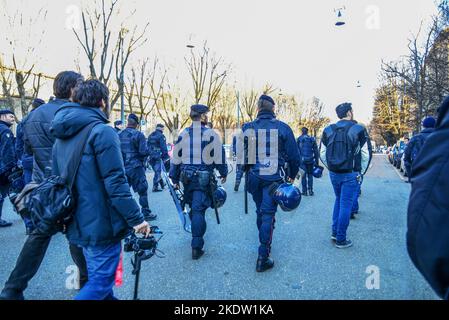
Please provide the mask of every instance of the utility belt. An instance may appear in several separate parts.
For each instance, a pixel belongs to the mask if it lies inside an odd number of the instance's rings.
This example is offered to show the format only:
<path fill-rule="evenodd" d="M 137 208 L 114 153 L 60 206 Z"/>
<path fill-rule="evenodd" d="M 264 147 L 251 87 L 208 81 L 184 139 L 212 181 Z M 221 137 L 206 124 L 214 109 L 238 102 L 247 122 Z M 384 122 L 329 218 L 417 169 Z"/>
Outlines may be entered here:
<path fill-rule="evenodd" d="M 208 192 L 215 178 L 212 172 L 208 171 L 189 169 L 185 169 L 181 172 L 180 179 L 183 184 L 185 188 L 191 185 L 196 185 L 203 191 Z"/>

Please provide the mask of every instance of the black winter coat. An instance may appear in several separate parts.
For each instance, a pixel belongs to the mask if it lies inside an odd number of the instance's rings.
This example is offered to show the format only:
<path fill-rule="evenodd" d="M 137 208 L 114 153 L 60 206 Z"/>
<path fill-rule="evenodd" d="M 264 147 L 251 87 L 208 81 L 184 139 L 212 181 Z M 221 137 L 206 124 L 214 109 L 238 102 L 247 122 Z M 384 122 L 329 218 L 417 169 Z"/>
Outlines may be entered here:
<path fill-rule="evenodd" d="M 421 151 L 413 164 L 412 173 L 412 190 L 408 210 L 408 221 L 407 244 L 409 255 L 416 266 L 440 297 L 449 299 L 449 98 L 447 98 L 441 109 L 438 126 L 434 133 L 429 135 Z"/>
<path fill-rule="evenodd" d="M 67 100 L 55 99 L 46 104 L 42 105 L 29 114 L 29 115 L 23 123 L 24 153 L 34 156 L 33 171 L 33 181 L 39 183 L 51 174 L 51 170 L 52 166 L 51 162 L 52 158 L 52 150 L 55 139 L 50 132 L 50 125 L 54 118 L 55 114 L 63 104 L 68 102 Z"/>

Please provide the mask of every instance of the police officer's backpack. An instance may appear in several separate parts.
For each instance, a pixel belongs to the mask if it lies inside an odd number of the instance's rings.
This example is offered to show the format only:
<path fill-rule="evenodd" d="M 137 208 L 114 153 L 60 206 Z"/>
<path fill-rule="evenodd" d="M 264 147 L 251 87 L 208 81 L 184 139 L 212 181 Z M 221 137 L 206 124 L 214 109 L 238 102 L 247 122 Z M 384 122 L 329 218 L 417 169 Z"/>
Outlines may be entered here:
<path fill-rule="evenodd" d="M 354 154 L 349 137 L 349 131 L 354 124 L 348 125 L 340 127 L 335 124 L 331 126 L 332 131 L 328 138 L 326 149 L 326 159 L 329 171 L 334 172 L 351 172 L 354 168 Z"/>
<path fill-rule="evenodd" d="M 98 123 L 94 122 L 83 129 L 74 139 L 78 140 L 73 153 L 66 166 L 59 176 L 51 176 L 38 185 L 32 185 L 24 190 L 17 198 L 14 204 L 18 213 L 24 216 L 29 217 L 38 232 L 44 234 L 53 235 L 59 232 L 65 232 L 73 217 L 74 212 L 76 208 L 76 204 L 73 187 L 80 164 L 87 140 L 93 128 Z M 53 152 L 57 152 L 57 141 Z M 65 141 L 59 143 L 71 143 L 71 141 Z"/>

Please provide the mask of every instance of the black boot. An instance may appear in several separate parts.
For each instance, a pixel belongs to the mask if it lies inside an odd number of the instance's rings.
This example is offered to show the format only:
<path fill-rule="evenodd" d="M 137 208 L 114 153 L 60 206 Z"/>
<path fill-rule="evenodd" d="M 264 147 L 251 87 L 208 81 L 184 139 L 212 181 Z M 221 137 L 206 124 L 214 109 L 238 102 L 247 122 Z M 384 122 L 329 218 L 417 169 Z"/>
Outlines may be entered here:
<path fill-rule="evenodd" d="M 153 213 L 152 212 L 150 209 L 142 209 L 142 212 L 146 221 L 148 222 L 153 221 L 157 219 L 157 215 Z"/>
<path fill-rule="evenodd" d="M 303 191 L 302 194 L 302 196 L 308 196 L 308 192 L 307 191 Z"/>
<path fill-rule="evenodd" d="M 256 271 L 260 273 L 268 270 L 273 268 L 274 266 L 274 261 L 270 258 L 260 258 L 260 256 L 257 262 Z"/>
<path fill-rule="evenodd" d="M 153 193 L 160 192 L 162 192 L 162 190 L 157 187 L 159 186 L 154 186 L 152 190 Z"/>
<path fill-rule="evenodd" d="M 237 180 L 235 183 L 234 191 L 237 192 L 239 191 L 239 186 L 240 188 L 241 181 Z"/>
<path fill-rule="evenodd" d="M 11 290 L 5 290 L 5 289 L 1 292 L 0 296 L 0 300 L 8 300 L 13 301 L 13 300 L 17 301 L 21 301 L 25 300 L 25 299 L 22 292 L 18 292 Z"/>
<path fill-rule="evenodd" d="M 314 191 L 313 190 L 309 190 L 309 194 L 310 196 L 314 196 Z"/>
<path fill-rule="evenodd" d="M 160 185 L 163 191 L 164 189 L 165 191 L 165 184 L 163 180 L 160 180 Z"/>
<path fill-rule="evenodd" d="M 204 254 L 205 253 L 204 250 L 200 249 L 197 249 L 193 248 L 192 251 L 192 259 L 195 260 L 199 260 Z"/>

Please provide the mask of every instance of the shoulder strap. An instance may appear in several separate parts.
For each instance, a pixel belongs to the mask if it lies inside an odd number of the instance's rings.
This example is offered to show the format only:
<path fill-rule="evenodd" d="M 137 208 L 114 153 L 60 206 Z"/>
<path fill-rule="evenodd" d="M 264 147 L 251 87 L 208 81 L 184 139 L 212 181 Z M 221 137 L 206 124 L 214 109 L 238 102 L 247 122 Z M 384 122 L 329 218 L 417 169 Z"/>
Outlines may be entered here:
<path fill-rule="evenodd" d="M 86 145 L 88 139 L 93 129 L 99 122 L 92 122 L 87 126 L 78 134 L 79 142 L 75 145 L 75 149 L 72 156 L 64 170 L 61 176 L 67 181 L 71 190 L 72 190 L 74 185 L 75 179 L 79 169 L 81 162 L 82 156 L 84 152 Z"/>

